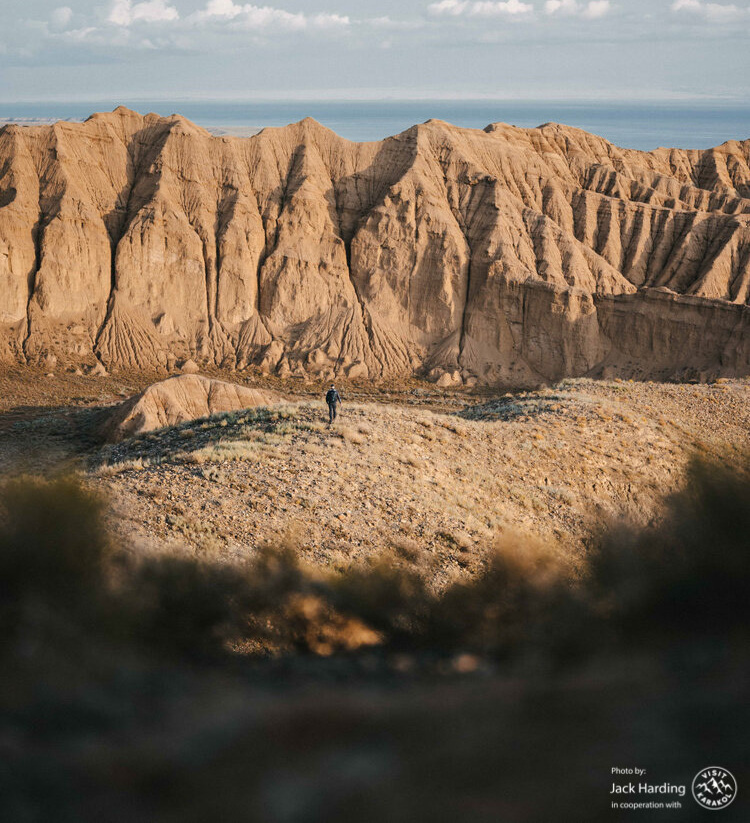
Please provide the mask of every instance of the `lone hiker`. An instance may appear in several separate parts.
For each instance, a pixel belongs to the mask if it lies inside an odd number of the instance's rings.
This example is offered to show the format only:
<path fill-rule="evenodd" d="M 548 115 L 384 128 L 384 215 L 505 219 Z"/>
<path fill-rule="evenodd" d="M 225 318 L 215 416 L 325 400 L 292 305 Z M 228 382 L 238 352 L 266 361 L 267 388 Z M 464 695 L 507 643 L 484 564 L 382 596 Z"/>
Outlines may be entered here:
<path fill-rule="evenodd" d="M 338 412 L 337 410 L 338 404 L 342 402 L 341 398 L 334 384 L 331 384 L 330 388 L 327 392 L 325 397 L 329 412 L 329 426 L 334 422 L 337 416 Z"/>

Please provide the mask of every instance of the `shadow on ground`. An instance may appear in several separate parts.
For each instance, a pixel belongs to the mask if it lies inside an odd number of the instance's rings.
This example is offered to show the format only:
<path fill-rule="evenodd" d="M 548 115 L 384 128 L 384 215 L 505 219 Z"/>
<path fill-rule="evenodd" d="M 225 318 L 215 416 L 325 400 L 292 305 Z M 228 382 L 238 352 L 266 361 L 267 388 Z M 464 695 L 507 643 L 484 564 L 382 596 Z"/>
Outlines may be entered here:
<path fill-rule="evenodd" d="M 13 482 L 4 486 L 0 541 L 0 651 L 4 674 L 0 687 L 0 787 L 4 819 L 14 821 L 183 823 L 230 820 L 270 823 L 417 821 L 597 821 L 632 817 L 611 811 L 612 768 L 640 766 L 652 783 L 688 786 L 687 796 L 647 796 L 645 801 L 682 801 L 678 820 L 703 820 L 704 813 L 690 799 L 689 784 L 699 769 L 718 764 L 734 772 L 741 788 L 747 781 L 748 583 L 750 576 L 750 485 L 746 475 L 719 465 L 694 464 L 685 490 L 668 502 L 662 526 L 645 530 L 619 529 L 592 539 L 587 570 L 578 576 L 538 544 L 507 545 L 481 576 L 435 593 L 417 575 L 376 562 L 324 577 L 299 563 L 292 544 L 269 547 L 247 565 L 228 565 L 177 556 L 136 557 L 106 536 L 99 501 L 70 480 Z M 721 819 L 747 820 L 747 804 L 742 793 Z"/>

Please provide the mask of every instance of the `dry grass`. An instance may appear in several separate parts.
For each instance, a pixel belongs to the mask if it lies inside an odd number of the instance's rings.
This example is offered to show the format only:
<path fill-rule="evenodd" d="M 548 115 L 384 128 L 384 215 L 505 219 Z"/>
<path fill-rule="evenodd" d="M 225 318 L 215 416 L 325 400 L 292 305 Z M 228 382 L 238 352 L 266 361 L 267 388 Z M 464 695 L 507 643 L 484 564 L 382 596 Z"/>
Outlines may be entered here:
<path fill-rule="evenodd" d="M 736 380 L 724 386 L 672 386 L 571 380 L 551 389 L 507 395 L 469 406 L 457 414 L 416 406 L 347 402 L 339 423 L 328 429 L 324 403 L 302 403 L 219 416 L 160 431 L 103 451 L 92 481 L 115 496 L 124 518 L 114 527 L 143 543 L 170 545 L 184 536 L 164 520 L 151 492 L 160 488 L 192 509 L 200 507 L 205 495 L 219 490 L 227 506 L 211 515 L 222 552 L 229 557 L 255 548 L 267 535 L 279 532 L 290 517 L 309 523 L 301 553 L 323 566 L 343 554 L 360 558 L 379 551 L 404 529 L 435 562 L 437 575 L 444 585 L 455 573 L 466 574 L 483 567 L 483 555 L 476 547 L 463 550 L 440 533 L 466 533 L 477 548 L 507 529 L 563 539 L 572 555 L 582 554 L 586 537 L 596 525 L 623 516 L 644 524 L 655 516 L 661 495 L 677 489 L 689 454 L 697 450 L 709 457 L 722 453 L 736 461 L 736 447 L 747 440 L 750 385 Z"/>
<path fill-rule="evenodd" d="M 367 442 L 367 437 L 357 429 L 346 426 L 338 432 L 339 436 L 346 442 L 356 445 L 362 445 Z"/>

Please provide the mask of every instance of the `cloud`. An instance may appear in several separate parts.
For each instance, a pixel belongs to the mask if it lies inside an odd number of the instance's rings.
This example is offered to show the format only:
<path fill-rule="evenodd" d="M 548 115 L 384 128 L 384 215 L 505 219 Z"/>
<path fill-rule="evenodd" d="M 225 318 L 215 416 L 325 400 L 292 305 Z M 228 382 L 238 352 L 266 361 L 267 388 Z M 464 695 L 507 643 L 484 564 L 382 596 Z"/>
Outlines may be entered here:
<path fill-rule="evenodd" d="M 243 7 L 234 3 L 232 0 L 210 0 L 204 10 L 197 13 L 193 16 L 197 19 L 209 19 L 214 18 L 233 19 L 243 13 Z"/>
<path fill-rule="evenodd" d="M 431 14 L 441 16 L 460 16 L 465 15 L 479 17 L 506 16 L 520 16 L 529 14 L 534 11 L 533 5 L 519 0 L 506 0 L 502 2 L 497 2 L 477 0 L 441 0 L 428 6 L 428 10 Z"/>
<path fill-rule="evenodd" d="M 587 3 L 580 3 L 575 0 L 547 0 L 544 8 L 547 15 L 562 15 L 579 16 L 588 19 L 599 19 L 605 16 L 611 11 L 612 7 L 610 0 L 592 0 Z"/>
<path fill-rule="evenodd" d="M 428 24 L 424 19 L 403 19 L 405 20 L 394 19 L 387 15 L 368 19 L 364 22 L 377 29 L 381 29 L 397 31 L 410 31 L 422 29 Z"/>
<path fill-rule="evenodd" d="M 611 4 L 609 0 L 593 0 L 589 2 L 583 11 L 582 16 L 589 19 L 598 19 L 607 15 L 611 9 Z"/>
<path fill-rule="evenodd" d="M 349 17 L 345 15 L 341 15 L 333 13 L 322 13 L 307 17 L 308 21 L 312 28 L 336 28 L 348 26 L 351 22 Z"/>
<path fill-rule="evenodd" d="M 718 22 L 726 22 L 740 19 L 744 17 L 750 16 L 750 7 L 740 7 L 734 4 L 724 4 L 708 2 L 702 2 L 702 0 L 675 0 L 670 7 L 673 12 L 686 12 L 699 15 L 711 21 Z"/>
<path fill-rule="evenodd" d="M 53 28 L 58 30 L 62 30 L 68 27 L 73 17 L 73 12 L 71 8 L 67 6 L 55 8 L 50 15 L 50 23 Z"/>
<path fill-rule="evenodd" d="M 549 0 L 545 4 L 545 12 L 548 14 L 555 14 L 559 12 L 561 14 L 577 14 L 580 9 L 579 3 L 575 0 Z"/>
<path fill-rule="evenodd" d="M 235 3 L 231 0 L 204 0 L 202 10 L 181 17 L 178 10 L 179 0 L 111 0 L 102 8 L 79 13 L 66 6 L 56 7 L 45 19 L 19 18 L 11 28 L 0 27 L 0 56 L 18 64 L 30 61 L 42 54 L 49 65 L 55 60 L 68 66 L 122 61 L 127 54 L 136 52 L 193 53 L 246 47 L 249 41 L 260 47 L 269 44 L 269 34 L 290 38 L 297 37 L 314 38 L 335 35 L 353 24 L 369 33 L 389 27 L 398 34 L 398 22 L 382 18 L 376 22 L 368 19 L 351 20 L 348 16 L 323 11 L 314 13 L 294 12 L 277 7 Z"/>
<path fill-rule="evenodd" d="M 175 21 L 179 19 L 179 11 L 173 6 L 167 5 L 167 0 L 146 0 L 134 3 L 130 0 L 114 0 L 107 18 L 108 22 L 121 26 L 129 26 L 136 22 L 154 23 Z"/>
<path fill-rule="evenodd" d="M 350 22 L 349 17 L 330 13 L 321 13 L 310 15 L 300 12 L 290 12 L 286 10 L 268 6 L 258 6 L 251 4 L 239 5 L 230 0 L 210 0 L 204 9 L 197 12 L 190 16 L 189 21 L 195 23 L 211 23 L 232 22 L 235 28 L 256 29 L 278 28 L 289 30 L 321 29 L 347 27 Z"/>

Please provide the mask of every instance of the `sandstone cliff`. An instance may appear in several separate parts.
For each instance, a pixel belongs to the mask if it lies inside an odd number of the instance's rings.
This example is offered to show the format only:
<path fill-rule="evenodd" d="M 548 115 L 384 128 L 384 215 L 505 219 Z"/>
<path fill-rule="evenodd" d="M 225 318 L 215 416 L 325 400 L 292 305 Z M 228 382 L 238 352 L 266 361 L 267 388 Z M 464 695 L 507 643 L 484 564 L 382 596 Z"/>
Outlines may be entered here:
<path fill-rule="evenodd" d="M 555 124 L 525 130 L 497 123 L 480 132 L 432 121 L 378 143 L 351 144 L 309 119 L 247 139 L 212 136 L 180 117 L 143 116 L 122 108 L 80 124 L 60 123 L 50 127 L 5 126 L 0 132 L 0 359 L 84 364 L 100 360 L 108 369 L 165 367 L 183 357 L 238 370 L 252 364 L 282 374 L 342 374 L 365 378 L 419 372 L 448 384 L 469 381 L 522 384 L 601 372 L 654 377 L 750 373 L 750 139 L 705 151 L 659 150 L 648 153 L 620 149 L 596 136 Z"/>

